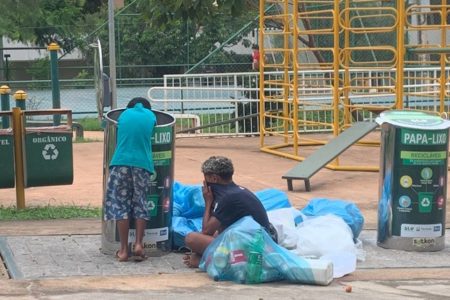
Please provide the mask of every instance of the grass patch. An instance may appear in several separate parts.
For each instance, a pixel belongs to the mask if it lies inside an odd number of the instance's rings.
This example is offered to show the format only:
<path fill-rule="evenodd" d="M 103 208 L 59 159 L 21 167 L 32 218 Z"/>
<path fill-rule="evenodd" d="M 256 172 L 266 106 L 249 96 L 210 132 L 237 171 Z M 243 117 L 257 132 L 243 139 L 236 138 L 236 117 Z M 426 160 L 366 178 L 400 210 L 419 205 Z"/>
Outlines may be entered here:
<path fill-rule="evenodd" d="M 93 118 L 85 117 L 85 118 L 73 120 L 75 121 L 81 125 L 82 125 L 84 131 L 103 131 L 103 129 L 101 125 L 101 122 L 97 119 L 99 118 Z"/>
<path fill-rule="evenodd" d="M 72 142 L 77 143 L 86 143 L 95 142 L 99 142 L 103 141 L 101 139 L 97 139 L 87 138 L 76 137 L 74 141 Z"/>
<path fill-rule="evenodd" d="M 24 209 L 18 209 L 14 206 L 6 207 L 0 205 L 0 221 L 32 220 L 64 219 L 87 218 L 97 218 L 101 217 L 102 212 L 102 208 L 90 207 L 91 206 L 83 207 L 71 205 L 63 206 L 46 206 L 28 207 Z"/>

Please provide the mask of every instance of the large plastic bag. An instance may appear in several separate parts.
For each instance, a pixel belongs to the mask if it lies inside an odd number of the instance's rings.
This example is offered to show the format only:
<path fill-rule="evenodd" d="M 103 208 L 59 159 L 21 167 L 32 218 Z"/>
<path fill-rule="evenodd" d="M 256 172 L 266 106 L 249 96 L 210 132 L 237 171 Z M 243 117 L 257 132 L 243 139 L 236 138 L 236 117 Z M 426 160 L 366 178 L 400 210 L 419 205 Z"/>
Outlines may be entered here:
<path fill-rule="evenodd" d="M 338 278 L 356 270 L 356 263 L 359 252 L 353 240 L 353 235 L 348 225 L 340 217 L 330 214 L 328 215 L 308 218 L 297 226 L 297 235 L 298 233 L 297 247 L 292 251 L 300 256 L 313 257 L 332 261 L 334 272 L 333 277 Z"/>
<path fill-rule="evenodd" d="M 275 228 L 277 232 L 278 242 L 279 245 L 284 247 L 287 249 L 292 249 L 296 247 L 298 238 L 296 228 L 296 218 L 300 216 L 300 212 L 296 209 L 292 207 L 288 208 L 284 208 L 272 210 L 267 212 L 268 217 L 270 222 Z"/>
<path fill-rule="evenodd" d="M 342 200 L 336 199 L 317 198 L 309 201 L 307 205 L 301 210 L 301 213 L 307 216 L 323 216 L 328 214 L 332 214 L 341 217 L 347 224 L 351 229 L 355 240 L 357 239 L 363 227 L 364 223 L 364 218 L 359 209 L 354 203 Z"/>
<path fill-rule="evenodd" d="M 330 262 L 322 261 L 311 262 L 295 255 L 284 248 L 276 244 L 262 227 L 250 217 L 244 217 L 229 227 L 217 237 L 214 240 L 205 251 L 200 262 L 200 269 L 207 272 L 210 277 L 217 281 L 233 281 L 239 283 L 256 283 L 286 280 L 291 282 L 324 285 L 328 285 L 332 280 L 332 265 Z"/>
<path fill-rule="evenodd" d="M 353 235 L 348 225 L 339 217 L 331 214 L 323 216 L 312 217 L 305 220 L 297 226 L 298 239 L 297 246 L 295 251 L 298 255 L 320 257 L 324 255 L 339 251 L 352 253 L 356 254 L 357 250 L 353 241 Z"/>
<path fill-rule="evenodd" d="M 178 182 L 174 182 L 173 189 L 173 216 L 179 216 L 184 217 L 189 219 L 192 218 L 202 217 L 204 212 L 205 206 L 202 191 L 202 185 L 184 185 Z"/>
<path fill-rule="evenodd" d="M 179 250 L 185 246 L 185 239 L 186 235 L 192 232 L 197 232 L 201 231 L 202 223 L 202 217 L 198 218 L 188 219 L 184 217 L 178 216 L 174 216 L 172 219 L 172 228 L 173 244 L 172 248 L 175 250 Z"/>
<path fill-rule="evenodd" d="M 261 190 L 254 193 L 261 202 L 266 211 L 270 211 L 272 210 L 284 208 L 288 208 L 292 206 L 289 201 L 287 194 L 280 190 L 276 189 L 263 189 L 265 190 Z"/>

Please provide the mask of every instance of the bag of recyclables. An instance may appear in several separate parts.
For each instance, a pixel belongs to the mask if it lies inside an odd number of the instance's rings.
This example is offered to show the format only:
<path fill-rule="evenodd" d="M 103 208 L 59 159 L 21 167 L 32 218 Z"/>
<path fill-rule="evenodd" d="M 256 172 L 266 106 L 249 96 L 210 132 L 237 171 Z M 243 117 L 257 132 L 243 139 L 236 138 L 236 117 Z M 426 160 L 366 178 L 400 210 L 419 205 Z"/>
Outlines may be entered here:
<path fill-rule="evenodd" d="M 250 217 L 244 217 L 236 222 L 215 238 L 205 251 L 200 262 L 200 269 L 207 272 L 210 277 L 217 281 L 232 281 L 245 284 L 279 281 L 287 281 L 295 283 L 323 285 L 327 285 L 333 280 L 333 267 L 331 262 L 326 260 L 315 260 L 302 258 L 275 243 L 267 233 L 264 228 Z"/>

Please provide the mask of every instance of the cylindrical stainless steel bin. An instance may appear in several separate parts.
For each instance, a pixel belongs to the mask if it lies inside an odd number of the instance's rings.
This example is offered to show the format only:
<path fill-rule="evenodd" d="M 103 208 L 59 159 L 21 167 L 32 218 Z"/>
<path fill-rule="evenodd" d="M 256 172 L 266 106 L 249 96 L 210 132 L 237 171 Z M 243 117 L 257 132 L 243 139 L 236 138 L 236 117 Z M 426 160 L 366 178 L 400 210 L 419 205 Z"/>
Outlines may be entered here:
<path fill-rule="evenodd" d="M 171 250 L 172 246 L 171 228 L 172 216 L 172 202 L 174 170 L 174 140 L 175 142 L 174 130 L 175 120 L 173 116 L 163 112 L 153 110 L 156 116 L 157 124 L 152 141 L 153 158 L 156 172 L 152 177 L 151 195 L 147 197 L 151 208 L 150 215 L 150 221 L 147 222 L 144 239 L 144 246 L 146 254 L 150 256 L 159 256 Z M 112 158 L 116 146 L 117 130 L 117 120 L 124 109 L 116 109 L 107 113 L 105 119 L 106 119 L 104 148 L 103 181 L 103 208 L 105 205 L 105 194 L 107 181 L 109 174 L 109 164 Z M 111 220 L 106 222 L 103 218 L 102 225 L 102 239 L 101 252 L 108 254 L 113 254 L 119 249 L 120 245 L 116 221 Z M 135 234 L 134 219 L 130 220 L 130 231 L 129 235 L 130 251 L 134 248 Z"/>
<path fill-rule="evenodd" d="M 435 251 L 442 250 L 445 246 L 445 227 L 448 148 L 450 122 L 432 114 L 414 111 L 388 111 L 382 113 L 376 120 L 381 126 L 380 179 L 378 214 L 378 229 L 377 244 L 384 248 L 412 251 Z"/>

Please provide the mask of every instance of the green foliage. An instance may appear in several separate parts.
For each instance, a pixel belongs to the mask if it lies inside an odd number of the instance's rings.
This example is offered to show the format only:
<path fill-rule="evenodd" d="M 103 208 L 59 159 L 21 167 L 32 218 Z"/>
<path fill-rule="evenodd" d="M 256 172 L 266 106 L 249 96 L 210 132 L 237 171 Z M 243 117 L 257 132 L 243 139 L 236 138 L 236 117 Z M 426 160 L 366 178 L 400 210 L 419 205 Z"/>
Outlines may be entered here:
<path fill-rule="evenodd" d="M 175 20 L 189 20 L 198 25 L 203 25 L 216 19 L 218 15 L 223 14 L 230 15 L 235 17 L 243 15 L 248 11 L 257 8 L 259 1 L 253 0 L 179 0 L 167 0 L 163 1 L 157 0 L 138 0 L 138 8 L 146 17 L 151 23 L 163 28 Z"/>
<path fill-rule="evenodd" d="M 116 52 L 116 59 L 118 64 L 123 66 L 118 71 L 119 77 L 159 77 L 164 74 L 183 73 L 190 67 L 202 59 L 245 25 L 257 16 L 257 10 L 244 11 L 240 17 L 234 17 L 222 10 L 215 10 L 213 18 L 202 19 L 202 26 L 188 18 L 178 18 L 172 17 L 168 19 L 164 26 L 160 26 L 147 16 L 148 11 L 143 11 L 142 7 L 143 3 L 148 4 L 148 1 L 137 1 L 135 6 L 131 6 L 127 9 L 125 14 L 116 17 L 116 42 L 119 46 Z M 239 60 L 249 62 L 250 58 L 246 57 L 241 59 L 237 54 L 222 50 L 216 53 L 211 60 L 206 63 L 210 64 L 219 63 L 223 65 L 230 63 L 235 63 Z M 99 31 L 100 41 L 108 41 L 108 32 L 106 27 Z M 103 42 L 102 46 L 104 55 L 104 61 L 108 61 L 109 45 Z M 244 32 L 234 38 L 233 42 L 223 46 L 231 46 L 239 41 L 248 32 Z M 170 5 L 170 1 L 158 1 L 161 9 L 166 9 L 164 5 Z M 140 68 L 140 73 L 136 73 L 136 65 L 149 65 L 154 67 Z M 245 45 L 250 48 L 248 40 Z M 153 7 L 147 9 L 157 9 Z M 256 25 L 248 29 L 253 29 Z"/>
<path fill-rule="evenodd" d="M 32 80 L 47 80 L 51 78 L 50 61 L 48 58 L 41 58 L 43 59 L 38 59 L 34 60 L 30 68 L 25 71 L 32 76 Z"/>
<path fill-rule="evenodd" d="M 6 0 L 0 1 L 0 10 L 2 13 L 0 20 L 0 35 L 5 36 L 13 40 L 25 42 L 26 43 L 31 42 L 37 45 L 46 46 L 52 42 L 57 42 L 64 51 L 71 51 L 76 47 L 84 44 L 83 37 L 87 31 L 92 30 L 93 26 L 104 11 L 104 1 L 72 0 Z"/>
<path fill-rule="evenodd" d="M 101 208 L 88 206 L 84 207 L 72 205 L 66 206 L 52 206 L 49 205 L 45 206 L 28 207 L 24 209 L 18 209 L 14 206 L 8 207 L 0 206 L 0 220 L 4 221 L 23 220 L 34 220 L 57 219 L 89 218 L 97 218 L 101 217 L 102 212 Z"/>
<path fill-rule="evenodd" d="M 81 80 L 86 79 L 92 79 L 93 75 L 88 72 L 88 71 L 84 69 L 80 71 L 74 78 L 75 79 Z"/>
<path fill-rule="evenodd" d="M 78 123 L 83 127 L 84 131 L 103 131 L 103 129 L 100 122 L 97 118 L 91 118 L 85 117 L 85 118 L 74 120 L 74 121 Z"/>

